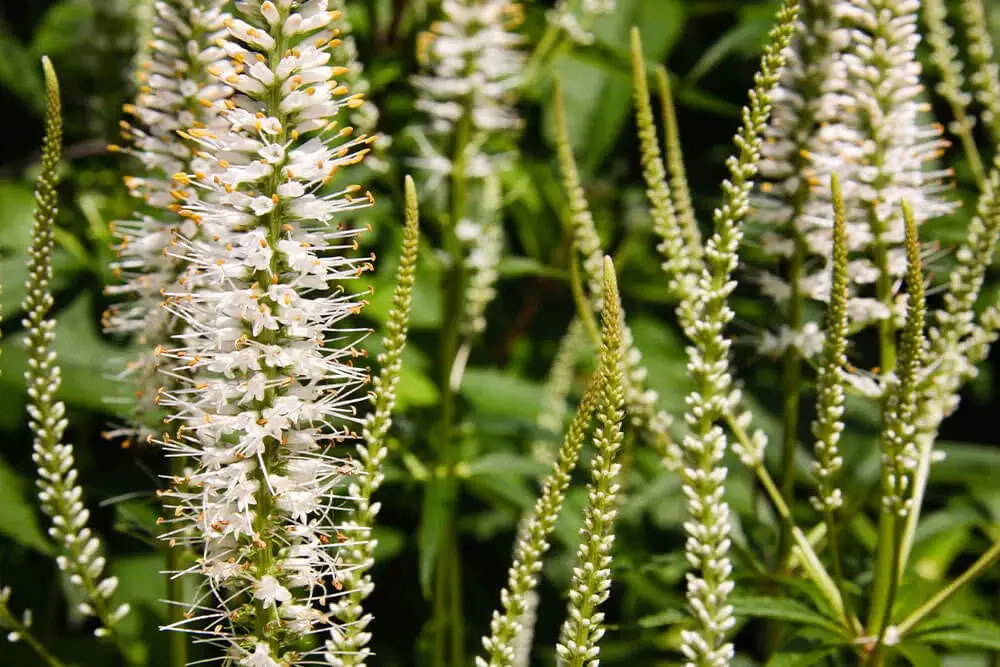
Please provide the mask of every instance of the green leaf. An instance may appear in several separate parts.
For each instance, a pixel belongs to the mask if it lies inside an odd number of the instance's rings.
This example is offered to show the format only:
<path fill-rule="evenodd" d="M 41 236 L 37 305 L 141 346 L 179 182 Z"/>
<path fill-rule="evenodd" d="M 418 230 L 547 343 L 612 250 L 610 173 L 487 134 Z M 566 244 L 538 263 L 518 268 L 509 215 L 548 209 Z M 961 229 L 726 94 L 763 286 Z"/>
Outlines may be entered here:
<path fill-rule="evenodd" d="M 32 486 L 0 458 L 0 533 L 8 537 L 17 543 L 45 554 L 52 554 L 52 547 L 41 528 L 33 505 Z"/>
<path fill-rule="evenodd" d="M 465 472 L 470 476 L 480 476 L 511 475 L 537 477 L 544 474 L 550 470 L 549 466 L 537 462 L 527 457 L 508 452 L 492 452 L 465 466 Z"/>
<path fill-rule="evenodd" d="M 22 102 L 40 116 L 44 115 L 46 99 L 44 84 L 37 64 L 37 60 L 31 52 L 17 40 L 12 30 L 0 19 L 0 85 L 16 95 Z"/>
<path fill-rule="evenodd" d="M 428 482 L 425 488 L 418 539 L 419 555 L 419 581 L 425 598 L 431 598 L 431 582 L 437 560 L 440 556 L 446 532 L 453 519 L 458 490 L 455 478 L 439 478 L 435 477 Z"/>
<path fill-rule="evenodd" d="M 929 646 L 923 643 L 904 642 L 895 648 L 909 663 L 915 667 L 941 667 L 941 659 L 935 651 Z"/>
<path fill-rule="evenodd" d="M 686 81 L 691 84 L 695 83 L 718 66 L 726 58 L 735 53 L 747 55 L 759 51 L 767 38 L 770 29 L 774 22 L 774 6 L 768 2 L 761 5 L 748 5 L 742 9 L 739 24 L 725 33 L 714 43 L 703 51 L 698 61 L 686 76 Z"/>
<path fill-rule="evenodd" d="M 685 23 L 684 3 L 679 0 L 619 0 L 615 13 L 598 23 L 596 30 L 597 46 L 555 59 L 554 68 L 562 80 L 568 109 L 572 110 L 568 119 L 572 144 L 584 171 L 594 171 L 602 162 L 618 138 L 631 112 L 631 73 L 629 53 L 629 33 L 633 25 L 641 26 L 645 56 L 652 61 L 661 61 L 675 43 Z M 550 114 L 547 122 L 548 136 L 554 137 L 554 122 Z"/>
<path fill-rule="evenodd" d="M 469 491 L 474 493 L 488 503 L 503 506 L 513 506 L 520 511 L 528 511 L 536 501 L 536 494 L 530 486 L 521 478 L 509 475 L 480 475 L 469 479 L 466 483 Z"/>
<path fill-rule="evenodd" d="M 755 596 L 734 596 L 731 600 L 736 616 L 782 620 L 827 630 L 836 637 L 842 636 L 842 630 L 836 621 L 821 614 L 793 599 Z"/>
<path fill-rule="evenodd" d="M 479 368 L 466 369 L 462 384 L 461 393 L 473 406 L 480 416 L 502 416 L 515 418 L 534 424 L 542 397 L 542 388 L 537 384 L 518 376 L 495 369 Z"/>
<path fill-rule="evenodd" d="M 32 188 L 26 183 L 21 183 L 6 181 L 0 181 L 0 247 L 0 251 L 5 255 L 11 255 L 24 251 L 29 247 L 31 240 L 32 218 L 35 202 Z M 23 264 L 25 260 L 23 256 L 19 258 Z"/>
<path fill-rule="evenodd" d="M 59 365 L 62 370 L 62 385 L 56 397 L 71 405 L 106 412 L 126 413 L 130 405 L 127 384 L 112 378 L 111 374 L 118 372 L 132 355 L 132 350 L 112 345 L 103 339 L 97 329 L 96 316 L 93 311 L 89 294 L 78 298 L 57 317 L 55 350 L 59 357 Z M 3 341 L 2 352 L 0 356 L 0 386 L 5 394 L 11 391 L 21 396 L 26 392 L 23 374 L 26 368 L 28 355 L 23 346 L 23 333 Z"/>
<path fill-rule="evenodd" d="M 566 271 L 548 266 L 530 257 L 516 256 L 504 257 L 498 269 L 500 276 L 504 278 L 533 277 L 553 278 L 559 280 L 567 281 L 569 277 Z"/>
<path fill-rule="evenodd" d="M 962 442 L 938 442 L 935 447 L 946 455 L 944 460 L 934 464 L 931 469 L 932 482 L 943 483 L 969 484 L 977 481 L 995 480 L 1000 471 L 1000 450 L 994 446 Z"/>
<path fill-rule="evenodd" d="M 836 650 L 836 647 L 826 647 L 828 648 L 808 651 L 782 651 L 772 656 L 770 660 L 766 663 L 766 667 L 813 667 Z"/>
<path fill-rule="evenodd" d="M 994 629 L 971 628 L 933 631 L 919 635 L 921 641 L 934 644 L 942 644 L 950 646 L 963 646 L 1000 651 L 1000 626 L 995 626 Z"/>

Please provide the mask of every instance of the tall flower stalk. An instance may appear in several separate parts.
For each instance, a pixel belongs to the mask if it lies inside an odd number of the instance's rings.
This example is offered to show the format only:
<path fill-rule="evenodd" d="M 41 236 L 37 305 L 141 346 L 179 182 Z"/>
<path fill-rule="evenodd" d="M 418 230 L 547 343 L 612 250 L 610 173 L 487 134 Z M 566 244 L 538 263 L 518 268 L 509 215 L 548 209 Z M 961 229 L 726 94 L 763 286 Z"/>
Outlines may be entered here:
<path fill-rule="evenodd" d="M 362 433 L 363 443 L 358 446 L 362 469 L 358 480 L 350 486 L 349 495 L 357 501 L 341 531 L 356 545 L 346 557 L 355 566 L 343 574 L 343 583 L 347 594 L 337 601 L 333 611 L 344 624 L 331 640 L 326 660 L 336 667 L 364 666 L 371 652 L 367 645 L 372 635 L 366 630 L 372 619 L 371 614 L 365 614 L 363 604 L 375 587 L 369 572 L 374 564 L 374 552 L 377 542 L 370 536 L 381 505 L 372 499 L 384 480 L 384 462 L 389 451 L 386 439 L 392 423 L 392 413 L 401 372 L 401 357 L 406 345 L 420 239 L 418 206 L 416 188 L 411 178 L 407 177 L 405 186 L 406 206 L 406 224 L 403 247 L 384 344 L 384 351 L 379 355 L 380 375 L 375 379 L 371 399 L 374 408 L 365 421 Z"/>
<path fill-rule="evenodd" d="M 556 650 L 560 665 L 571 667 L 596 666 L 599 662 L 599 643 L 606 631 L 601 607 L 610 597 L 612 552 L 615 521 L 618 509 L 618 497 L 623 485 L 621 464 L 616 461 L 624 439 L 623 424 L 625 413 L 625 359 L 624 318 L 613 264 L 610 258 L 606 258 L 604 264 L 605 281 L 602 338 L 599 366 L 600 379 L 600 393 L 596 408 L 597 424 L 594 434 L 594 455 L 579 547 L 574 566 L 567 607 L 567 616 L 562 626 Z"/>
<path fill-rule="evenodd" d="M 124 374 L 135 386 L 137 398 L 132 425 L 108 435 L 145 440 L 162 428 L 162 413 L 154 407 L 160 387 L 171 381 L 159 371 L 161 359 L 153 351 L 182 330 L 183 322 L 162 307 L 164 290 L 177 290 L 188 277 L 185 258 L 169 251 L 178 239 L 193 239 L 201 230 L 191 217 L 183 217 L 179 196 L 194 197 L 202 194 L 194 188 L 181 192 L 172 180 L 173 174 L 211 170 L 211 162 L 199 155 L 196 141 L 185 138 L 178 132 L 192 128 L 220 128 L 219 103 L 233 91 L 209 72 L 221 66 L 226 54 L 215 42 L 226 34 L 221 0 L 197 3 L 192 0 L 167 0 L 154 3 L 148 58 L 140 62 L 136 77 L 140 90 L 134 104 L 123 107 L 133 122 L 122 122 L 122 135 L 128 142 L 124 147 L 112 146 L 112 151 L 124 151 L 136 158 L 140 173 L 124 178 L 131 195 L 143 203 L 135 218 L 114 223 L 113 231 L 119 240 L 112 270 L 123 284 L 106 287 L 107 293 L 128 298 L 106 310 L 103 327 L 110 332 L 134 336 L 144 353 L 127 367 Z"/>
<path fill-rule="evenodd" d="M 338 444 L 356 439 L 357 404 L 366 400 L 367 371 L 353 363 L 367 330 L 349 322 L 364 306 L 363 293 L 351 285 L 372 267 L 371 258 L 354 254 L 359 232 L 344 221 L 345 213 L 371 205 L 373 197 L 341 179 L 341 173 L 365 158 L 370 140 L 339 120 L 364 102 L 339 80 L 348 70 L 328 64 L 337 38 L 332 25 L 340 16 L 323 0 L 238 3 L 239 17 L 224 20 L 229 36 L 219 44 L 229 58 L 218 77 L 237 94 L 219 105 L 224 129 L 194 127 L 181 135 L 197 143 L 208 169 L 174 175 L 182 200 L 181 215 L 200 227 L 199 235 L 177 238 L 168 252 L 187 263 L 189 280 L 166 292 L 166 308 L 185 325 L 171 347 L 159 349 L 179 385 L 161 393 L 160 402 L 181 426 L 160 440 L 169 455 L 185 457 L 191 468 L 165 495 L 172 506 L 166 539 L 190 545 L 200 556 L 188 570 L 202 578 L 201 593 L 183 621 L 169 629 L 193 632 L 224 650 L 233 663 L 261 667 L 306 663 L 324 651 L 302 642 L 309 635 L 330 632 L 329 606 L 343 590 L 343 551 L 357 546 L 341 534 L 338 516 L 349 502 L 348 483 L 357 466 L 335 452 Z"/>
<path fill-rule="evenodd" d="M 564 191 L 569 203 L 569 220 L 575 243 L 575 248 L 583 257 L 582 266 L 588 289 L 585 302 L 578 304 L 579 316 L 584 323 L 602 314 L 605 302 L 603 274 L 603 254 L 600 237 L 583 188 L 570 140 L 561 86 L 558 79 L 555 84 L 554 102 L 557 130 L 557 150 Z M 672 417 L 657 407 L 658 393 L 646 387 L 647 368 L 643 365 L 641 352 L 634 343 L 631 330 L 626 323 L 623 333 L 626 349 L 626 397 L 627 413 L 632 424 L 641 430 L 647 443 L 659 453 L 668 467 L 675 468 L 679 465 L 680 452 L 669 433 Z M 571 261 L 575 265 L 575 251 Z M 592 341 L 596 348 L 600 341 Z"/>
<path fill-rule="evenodd" d="M 779 80 L 797 17 L 797 1 L 788 0 L 779 12 L 750 95 L 750 107 L 743 109 L 743 125 L 735 140 L 740 153 L 726 162 L 732 178 L 723 183 L 723 203 L 714 213 L 715 232 L 705 247 L 705 267 L 690 294 L 684 298 L 677 313 L 690 341 L 688 371 L 695 387 L 688 396 L 685 420 L 690 432 L 683 440 L 684 460 L 680 473 L 691 519 L 684 524 L 688 537 L 685 550 L 692 570 L 687 576 L 687 596 L 694 623 L 693 628 L 684 632 L 682 648 L 690 666 L 719 667 L 730 664 L 735 650 L 725 638 L 735 622 L 728 598 L 733 588 L 729 556 L 729 509 L 723 485 L 728 472 L 721 462 L 727 448 L 727 439 L 721 423 L 733 410 L 739 399 L 729 368 L 730 341 L 724 330 L 734 315 L 727 301 L 736 284 L 731 277 L 737 265 L 743 220 L 747 213 L 764 130 L 771 110 L 771 94 Z M 737 452 L 745 462 L 759 468 L 763 455 L 763 442 L 741 443 Z"/>
<path fill-rule="evenodd" d="M 442 4 L 443 18 L 422 36 L 419 55 L 426 71 L 412 80 L 419 94 L 416 107 L 427 115 L 427 126 L 413 130 L 421 153 L 414 163 L 427 174 L 428 192 L 436 190 L 438 184 L 447 185 L 448 215 L 445 224 L 445 248 L 456 264 L 449 279 L 452 298 L 449 307 L 460 324 L 456 333 L 466 342 L 460 351 L 458 341 L 448 343 L 455 348 L 445 363 L 450 367 L 449 386 L 458 387 L 472 339 L 485 330 L 485 311 L 495 294 L 494 285 L 503 248 L 499 174 L 509 163 L 510 139 L 522 124 L 513 106 L 523 69 L 522 38 L 516 31 L 524 19 L 522 5 L 508 0 L 445 0 Z"/>
<path fill-rule="evenodd" d="M 62 154 L 62 112 L 58 79 L 50 62 L 46 57 L 43 61 L 47 91 L 46 135 L 42 155 L 41 172 L 35 193 L 36 202 L 28 260 L 27 292 L 21 307 L 26 314 L 23 324 L 27 334 L 25 343 L 30 355 L 25 377 L 28 388 L 29 426 L 33 435 L 33 459 L 38 471 L 39 498 L 42 510 L 52 521 L 49 534 L 59 545 L 57 564 L 85 600 L 78 605 L 78 612 L 98 620 L 97 637 L 113 637 L 128 658 L 128 652 L 114 628 L 130 612 L 127 604 L 115 606 L 111 599 L 118 585 L 117 577 L 105 576 L 106 560 L 102 543 L 89 526 L 90 514 L 83 502 L 83 489 L 79 486 L 73 446 L 62 441 L 67 425 L 65 405 L 54 398 L 61 385 L 61 373 L 54 350 L 56 321 L 48 317 L 54 302 L 51 291 L 52 271 L 52 253 L 58 204 L 58 169 Z"/>

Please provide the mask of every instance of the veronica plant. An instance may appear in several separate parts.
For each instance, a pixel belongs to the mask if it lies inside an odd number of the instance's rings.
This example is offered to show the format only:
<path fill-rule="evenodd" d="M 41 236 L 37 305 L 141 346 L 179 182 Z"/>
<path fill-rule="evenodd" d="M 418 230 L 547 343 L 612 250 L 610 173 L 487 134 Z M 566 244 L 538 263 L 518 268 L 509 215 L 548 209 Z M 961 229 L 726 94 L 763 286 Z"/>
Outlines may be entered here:
<path fill-rule="evenodd" d="M 27 333 L 25 341 L 29 356 L 25 378 L 27 384 L 29 425 L 33 438 L 32 459 L 37 467 L 40 507 L 52 523 L 47 533 L 57 544 L 57 564 L 80 599 L 76 609 L 81 615 L 97 619 L 96 637 L 113 639 L 127 659 L 130 653 L 116 627 L 129 612 L 129 604 L 116 605 L 112 600 L 119 580 L 107 574 L 103 543 L 90 526 L 90 512 L 85 506 L 72 444 L 63 442 L 68 422 L 64 403 L 55 398 L 63 380 L 55 351 L 55 322 L 49 315 L 54 303 L 52 292 L 52 255 L 58 206 L 59 165 L 62 155 L 63 125 L 59 83 L 51 62 L 44 57 L 43 66 L 47 92 L 46 131 L 42 153 L 41 170 L 36 187 L 31 246 L 28 251 L 28 279 L 22 308 L 26 314 L 22 323 Z M 8 630 L 7 639 L 12 642 L 25 640 L 45 664 L 56 666 L 61 663 L 31 634 L 32 614 L 26 609 L 19 619 L 9 610 L 10 588 L 4 586 L 0 591 L 0 628 Z"/>
<path fill-rule="evenodd" d="M 328 582 L 343 590 L 341 552 L 354 546 L 340 537 L 337 515 L 348 500 L 346 480 L 356 466 L 331 451 L 339 443 L 352 440 L 367 373 L 352 362 L 367 331 L 347 320 L 364 306 L 363 297 L 350 283 L 372 268 L 369 257 L 351 255 L 359 230 L 330 224 L 346 212 L 371 205 L 372 196 L 338 180 L 339 170 L 358 163 L 368 151 L 369 138 L 338 122 L 339 116 L 363 102 L 336 79 L 348 70 L 329 65 L 337 12 L 327 11 L 327 2 L 240 2 L 239 16 L 224 20 L 229 36 L 220 44 L 228 60 L 218 73 L 220 82 L 237 91 L 233 98 L 217 102 L 225 128 L 193 127 L 181 135 L 198 144 L 209 165 L 204 171 L 178 173 L 173 178 L 182 188 L 182 213 L 202 230 L 194 237 L 177 239 L 170 252 L 184 260 L 193 279 L 166 293 L 168 310 L 185 324 L 172 346 L 161 351 L 179 385 L 163 393 L 160 402 L 180 424 L 175 436 L 164 435 L 159 442 L 171 456 L 186 457 L 192 468 L 165 493 L 172 508 L 166 539 L 187 544 L 200 555 L 197 564 L 187 570 L 202 579 L 202 592 L 184 620 L 169 629 L 192 632 L 223 648 L 237 663 L 258 666 L 301 662 L 323 648 L 303 648 L 302 638 L 330 631 Z"/>

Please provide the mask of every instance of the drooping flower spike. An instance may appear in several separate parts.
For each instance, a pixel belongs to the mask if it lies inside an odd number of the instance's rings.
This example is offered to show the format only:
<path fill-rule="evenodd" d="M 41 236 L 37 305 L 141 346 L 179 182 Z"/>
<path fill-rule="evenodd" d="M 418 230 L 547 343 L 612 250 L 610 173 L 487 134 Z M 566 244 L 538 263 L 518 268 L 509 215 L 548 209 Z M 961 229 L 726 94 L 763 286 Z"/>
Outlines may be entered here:
<path fill-rule="evenodd" d="M 329 607 L 344 587 L 342 550 L 353 546 L 338 525 L 340 513 L 349 503 L 348 482 L 356 467 L 335 448 L 354 438 L 369 375 L 352 361 L 362 353 L 357 346 L 369 331 L 348 322 L 366 303 L 355 281 L 372 268 L 372 258 L 356 255 L 359 233 L 341 216 L 372 204 L 373 197 L 341 179 L 341 172 L 364 159 L 371 140 L 340 121 L 364 100 L 340 81 L 348 70 L 330 64 L 339 13 L 328 9 L 328 0 L 237 1 L 238 16 L 224 20 L 229 37 L 220 44 L 228 60 L 218 72 L 220 81 L 237 91 L 232 98 L 217 102 L 224 129 L 194 127 L 181 135 L 195 143 L 208 168 L 173 176 L 182 200 L 181 214 L 200 229 L 193 237 L 177 237 L 167 252 L 187 265 L 184 280 L 165 294 L 167 311 L 185 323 L 185 331 L 157 350 L 178 386 L 157 397 L 181 427 L 160 440 L 169 455 L 188 459 L 192 468 L 166 493 L 174 512 L 166 519 L 168 539 L 190 544 L 200 557 L 188 571 L 203 578 L 202 594 L 189 610 L 188 619 L 170 629 L 192 632 L 223 648 L 234 663 L 256 667 L 296 664 L 321 656 L 323 648 L 302 649 L 302 637 L 330 631 Z"/>

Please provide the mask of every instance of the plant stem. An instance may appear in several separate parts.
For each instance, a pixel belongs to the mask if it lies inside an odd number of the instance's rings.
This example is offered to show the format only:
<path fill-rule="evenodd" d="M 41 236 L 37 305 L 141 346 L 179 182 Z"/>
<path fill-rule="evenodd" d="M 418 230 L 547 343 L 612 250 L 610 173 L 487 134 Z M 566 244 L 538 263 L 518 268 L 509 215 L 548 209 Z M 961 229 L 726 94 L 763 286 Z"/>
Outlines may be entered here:
<path fill-rule="evenodd" d="M 455 395 L 458 388 L 452 378 L 461 339 L 461 320 L 464 308 L 466 275 L 464 253 L 456 229 L 466 214 L 468 190 L 466 174 L 467 160 L 467 148 L 474 130 L 471 113 L 472 99 L 466 96 L 461 116 L 456 124 L 453 138 L 450 192 L 451 205 L 450 216 L 444 227 L 444 245 L 451 261 L 446 283 L 444 323 L 439 362 L 440 366 L 441 416 L 436 452 L 439 463 L 451 471 L 457 461 L 457 453 L 453 435 L 455 416 Z M 461 599 L 448 596 L 454 581 L 449 577 L 447 558 L 454 548 L 454 521 L 449 521 L 435 574 L 438 580 L 435 585 L 434 628 L 436 635 L 435 665 L 444 665 L 448 631 L 452 633 L 453 658 L 457 659 L 461 651 L 455 652 L 455 642 L 461 642 Z"/>
<path fill-rule="evenodd" d="M 452 666 L 457 667 L 465 666 L 464 635 L 464 620 L 462 606 L 462 592 L 460 554 L 457 536 L 457 531 L 453 528 L 449 533 L 449 551 L 451 559 L 449 586 L 450 590 L 451 631 L 451 642 Z"/>
<path fill-rule="evenodd" d="M 794 499 L 794 491 L 796 476 L 796 457 L 798 446 L 798 428 L 799 422 L 802 373 L 802 357 L 797 345 L 792 343 L 785 352 L 782 371 L 783 411 L 783 435 L 781 453 L 780 482 L 781 495 L 786 504 L 791 505 Z M 789 283 L 791 290 L 787 315 L 787 326 L 796 333 L 802 325 L 803 300 L 800 287 L 804 263 L 804 247 L 796 236 L 796 248 L 789 267 Z M 775 570 L 783 575 L 786 571 L 792 543 L 789 524 L 783 523 L 780 528 L 778 554 Z"/>
<path fill-rule="evenodd" d="M 591 343 L 595 349 L 600 349 L 601 337 L 593 310 L 584 289 L 575 244 L 569 259 L 572 293 L 578 314 L 583 324 Z"/>
<path fill-rule="evenodd" d="M 788 506 L 785 502 L 778 487 L 764 465 L 760 465 L 753 467 L 757 477 L 773 504 L 781 519 L 789 525 L 789 531 L 795 545 L 801 552 L 803 569 L 819 588 L 841 619 L 844 627 L 848 632 L 859 634 L 862 630 L 859 620 L 847 611 L 843 598 L 836 584 L 817 555 L 807 537 L 795 523 Z M 746 447 L 751 446 L 750 438 L 732 415 L 727 413 L 725 417 L 727 424 L 738 440 Z"/>
<path fill-rule="evenodd" d="M 8 609 L 4 603 L 0 602 L 0 627 L 10 632 L 19 635 L 19 641 L 23 641 L 35 651 L 35 652 L 48 667 L 65 667 L 62 663 L 46 649 L 44 645 L 31 633 L 29 628 L 23 623 L 13 614 Z"/>
<path fill-rule="evenodd" d="M 173 604 L 167 605 L 168 625 L 175 626 L 184 622 L 184 610 L 182 604 L 184 600 L 184 585 L 181 577 L 168 575 L 166 579 L 167 597 Z M 168 632 L 168 667 L 186 667 L 188 660 L 187 632 Z M 170 574 L 177 573 L 183 570 L 184 552 L 184 547 L 177 545 L 167 546 L 167 569 Z M 178 457 L 171 457 L 169 466 L 172 476 L 176 477 L 184 475 L 184 460 Z"/>
<path fill-rule="evenodd" d="M 898 633 L 901 638 L 945 602 L 964 585 L 970 582 L 981 574 L 1000 557 L 1000 540 L 998 540 L 972 565 L 958 577 L 952 581 L 918 608 L 912 612 L 896 626 Z"/>

